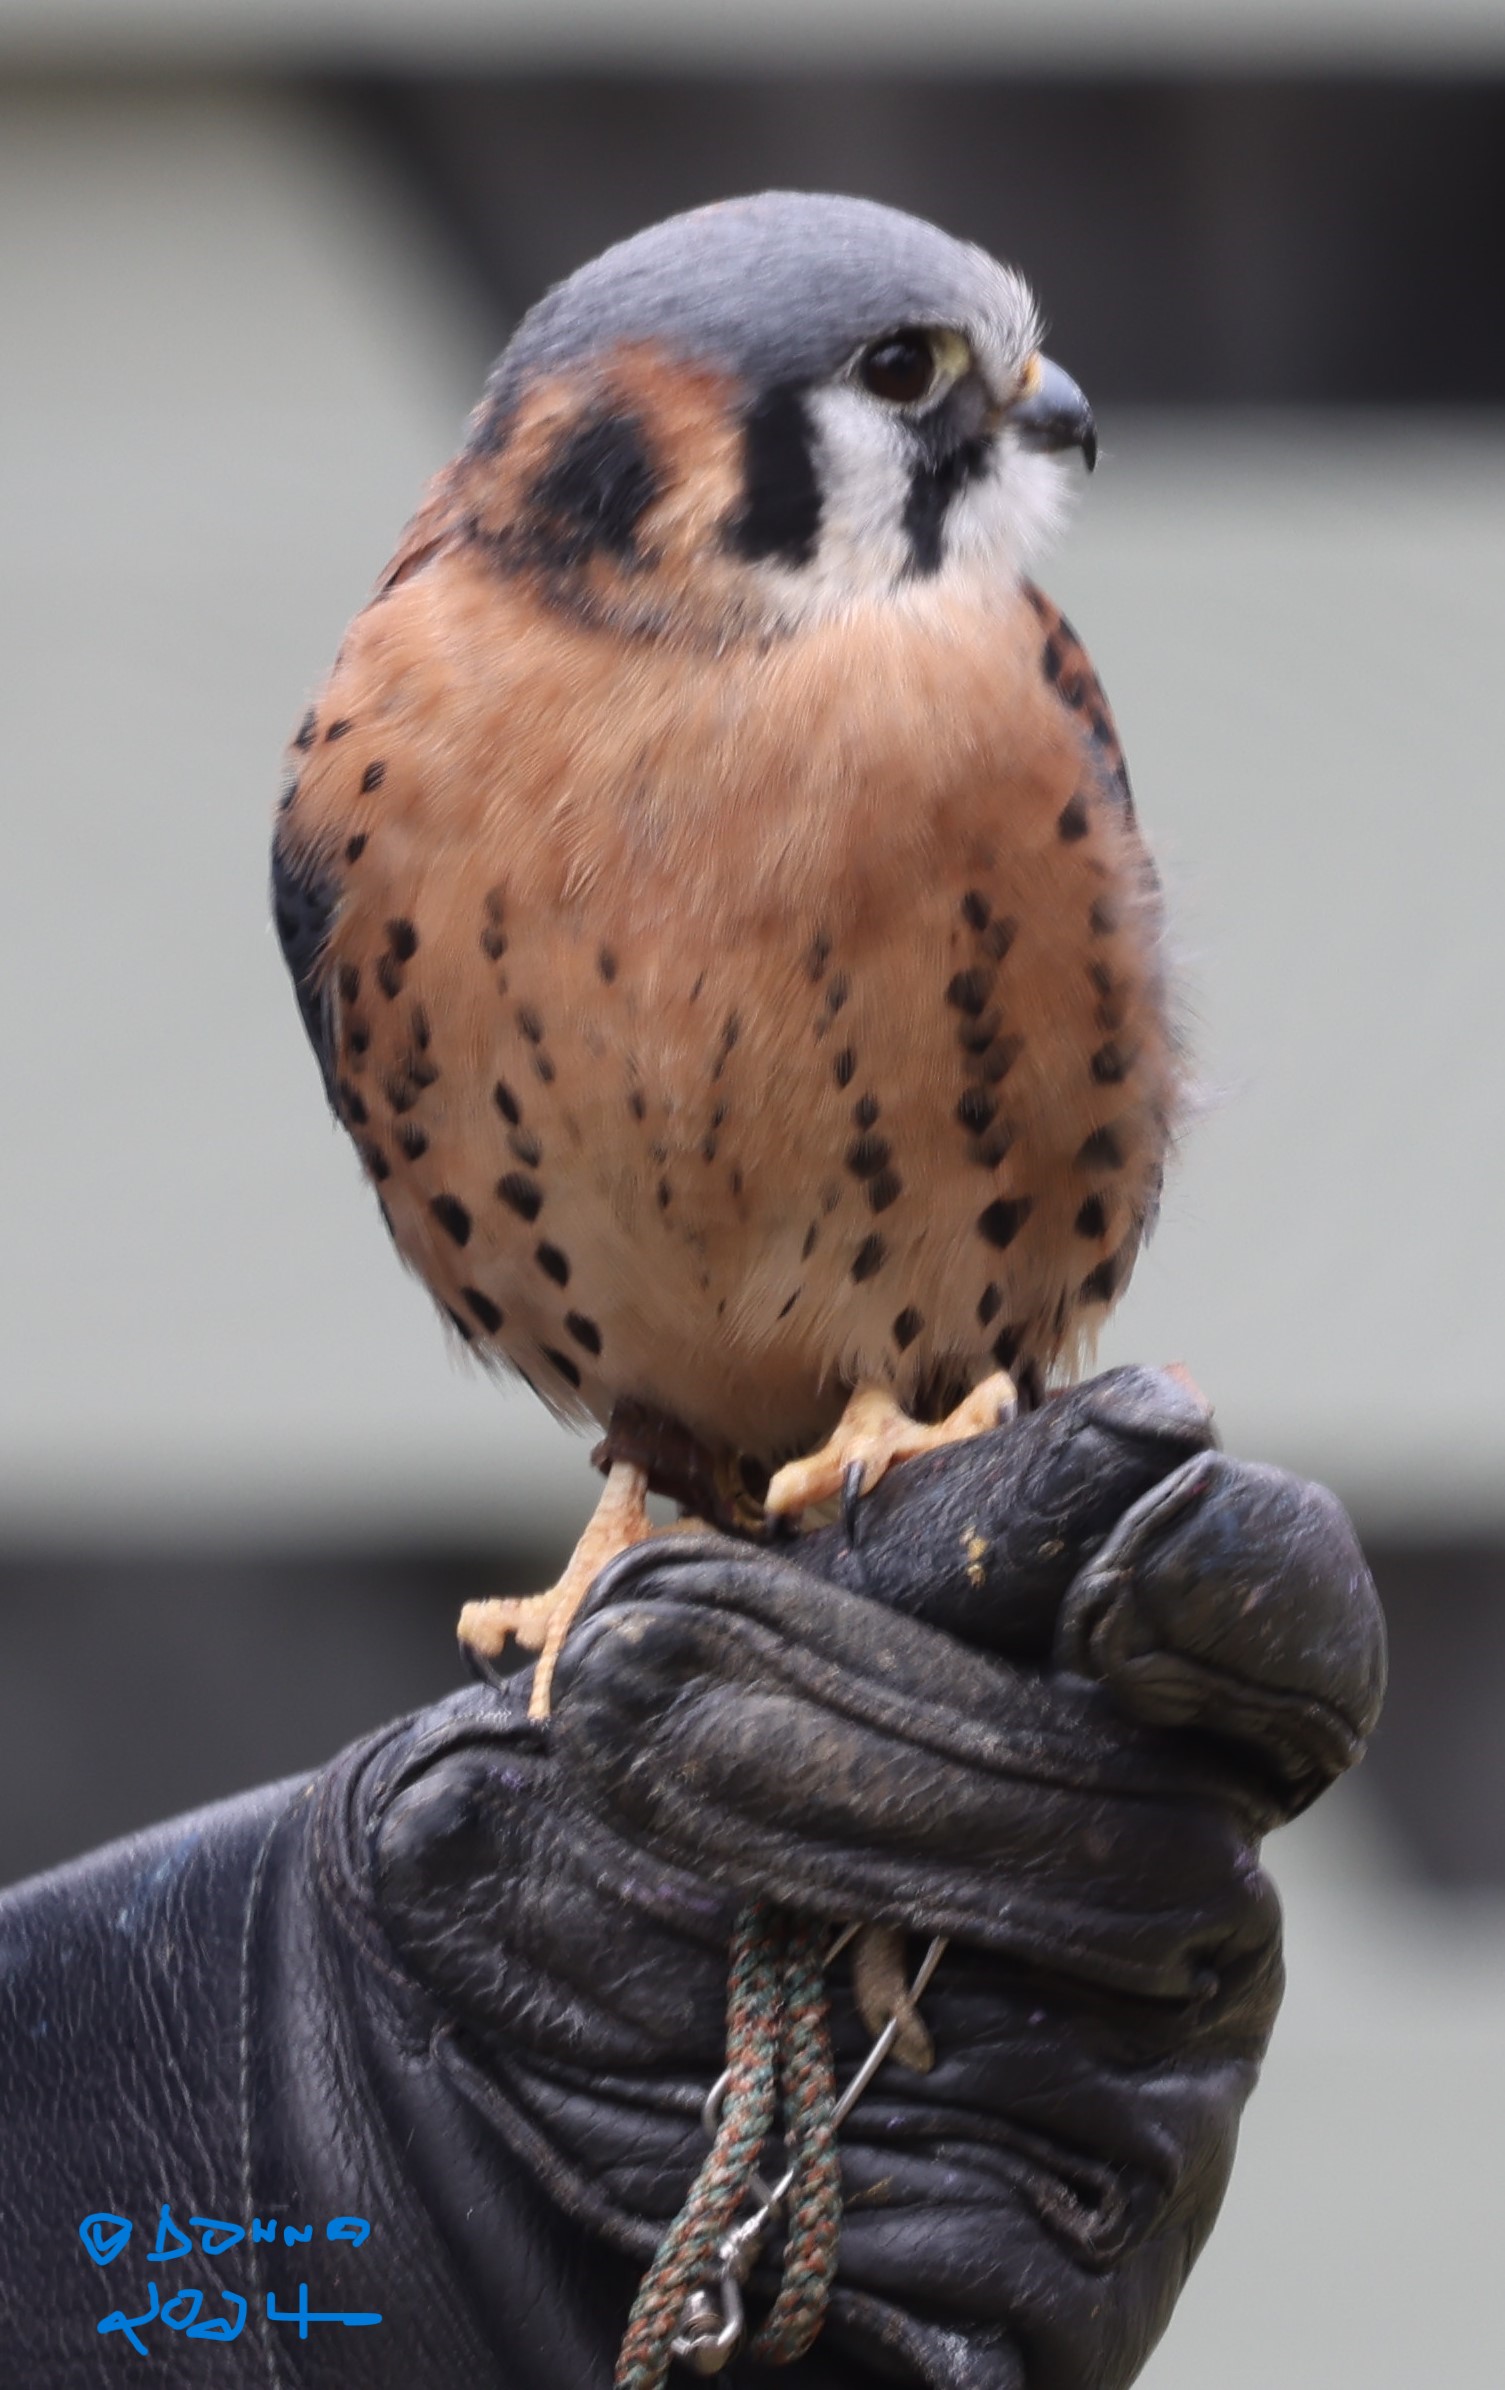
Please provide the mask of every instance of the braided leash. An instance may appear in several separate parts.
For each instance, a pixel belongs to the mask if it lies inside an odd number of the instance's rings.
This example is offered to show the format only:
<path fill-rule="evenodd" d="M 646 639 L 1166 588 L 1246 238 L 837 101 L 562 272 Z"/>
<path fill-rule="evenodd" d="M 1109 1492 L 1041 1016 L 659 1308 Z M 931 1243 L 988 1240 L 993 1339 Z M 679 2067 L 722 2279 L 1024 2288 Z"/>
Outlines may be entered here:
<path fill-rule="evenodd" d="M 613 2390 L 657 2390 L 666 2373 L 686 2300 L 696 2282 L 714 2267 L 720 2241 L 731 2225 L 773 2121 L 784 1936 L 779 1913 L 755 1902 L 740 1912 L 732 1940 L 728 1993 L 728 2066 L 724 2078 L 719 2123 L 710 2152 L 638 2291 L 617 2363 Z"/>
<path fill-rule="evenodd" d="M 790 2364 L 805 2353 L 819 2332 L 835 2271 L 840 2227 L 840 2168 L 834 2117 L 836 2097 L 825 1984 L 824 1929 L 808 1918 L 791 1923 L 786 1952 L 779 2057 L 782 2091 L 782 2126 L 790 2184 L 786 2197 L 788 2219 L 781 2286 L 772 2309 L 751 2344 L 751 2355 L 771 2364 Z"/>
<path fill-rule="evenodd" d="M 745 2330 L 741 2290 L 775 2221 L 787 2218 L 780 2290 L 748 2353 L 767 2364 L 788 2365 L 807 2352 L 821 2328 L 836 2266 L 841 2221 L 838 2128 L 887 2057 L 901 2026 L 892 2017 L 840 2099 L 836 2095 L 825 1982 L 826 1969 L 859 1929 L 852 1926 L 823 1951 L 825 1927 L 756 1901 L 739 1912 L 731 1939 L 726 2069 L 707 2099 L 703 2118 L 713 2146 L 637 2293 L 614 2375 L 614 2390 L 659 2390 L 673 2357 L 705 2376 L 721 2370 L 740 2348 Z M 779 2091 L 786 2169 L 771 2189 L 756 2169 L 772 2127 L 776 2086 Z M 921 1995 L 946 1945 L 934 1938 L 909 1990 L 911 2002 Z M 749 2195 L 758 2203 L 739 2223 L 736 2213 Z"/>

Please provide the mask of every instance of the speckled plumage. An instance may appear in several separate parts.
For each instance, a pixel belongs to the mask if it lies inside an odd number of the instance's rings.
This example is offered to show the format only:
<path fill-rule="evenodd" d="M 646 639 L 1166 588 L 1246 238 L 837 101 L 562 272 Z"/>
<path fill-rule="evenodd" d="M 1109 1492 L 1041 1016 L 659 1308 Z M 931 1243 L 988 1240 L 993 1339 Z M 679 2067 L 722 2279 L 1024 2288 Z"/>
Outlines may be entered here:
<path fill-rule="evenodd" d="M 1127 1276 L 1154 1205 L 1177 1092 L 1154 886 L 1103 693 L 1070 629 L 1021 572 L 946 546 L 967 478 L 1001 477 L 996 375 L 1031 371 L 1028 303 L 1020 295 L 1017 360 L 965 322 L 990 408 L 957 381 L 954 428 L 906 423 L 902 570 L 868 576 L 822 487 L 835 439 L 806 390 L 619 311 L 603 341 L 521 334 L 456 461 L 440 476 L 296 737 L 276 845 L 279 922 L 336 1110 L 355 1140 L 401 1250 L 475 1350 L 511 1361 L 556 1409 L 606 1422 L 625 1399 L 678 1421 L 709 1451 L 770 1465 L 828 1432 L 853 1386 L 878 1383 L 929 1414 L 1002 1365 L 1028 1384 L 1071 1370 Z"/>

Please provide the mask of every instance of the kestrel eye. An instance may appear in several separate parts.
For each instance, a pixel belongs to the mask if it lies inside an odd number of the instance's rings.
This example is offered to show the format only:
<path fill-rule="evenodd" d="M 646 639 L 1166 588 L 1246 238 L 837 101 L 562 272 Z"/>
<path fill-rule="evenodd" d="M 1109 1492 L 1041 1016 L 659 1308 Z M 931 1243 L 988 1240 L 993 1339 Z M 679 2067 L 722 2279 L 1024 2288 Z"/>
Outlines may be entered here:
<path fill-rule="evenodd" d="M 865 348 L 858 361 L 858 377 L 865 388 L 875 396 L 893 405 L 913 405 L 930 394 L 937 380 L 938 364 L 934 344 L 929 333 L 915 329 L 905 329 L 886 336 Z"/>

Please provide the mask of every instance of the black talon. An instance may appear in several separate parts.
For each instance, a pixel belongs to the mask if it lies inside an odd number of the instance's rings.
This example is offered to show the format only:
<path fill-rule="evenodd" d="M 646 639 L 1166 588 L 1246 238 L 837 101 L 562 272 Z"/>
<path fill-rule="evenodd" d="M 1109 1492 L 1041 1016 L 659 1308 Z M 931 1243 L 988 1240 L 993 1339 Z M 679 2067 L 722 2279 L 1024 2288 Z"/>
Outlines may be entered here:
<path fill-rule="evenodd" d="M 843 1475 L 841 1505 L 843 1523 L 849 1545 L 855 1547 L 857 1541 L 859 1512 L 858 1507 L 863 1491 L 864 1463 L 860 1460 L 854 1460 L 847 1465 Z"/>

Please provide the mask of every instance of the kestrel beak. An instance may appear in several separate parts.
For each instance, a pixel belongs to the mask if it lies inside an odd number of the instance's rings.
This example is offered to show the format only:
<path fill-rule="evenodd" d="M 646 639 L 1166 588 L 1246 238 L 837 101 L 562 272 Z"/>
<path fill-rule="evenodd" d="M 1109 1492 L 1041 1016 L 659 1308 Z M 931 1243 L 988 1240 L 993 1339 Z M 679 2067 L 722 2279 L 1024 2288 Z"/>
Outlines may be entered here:
<path fill-rule="evenodd" d="M 1004 409 L 1004 420 L 1016 426 L 1028 446 L 1053 452 L 1080 448 L 1088 473 L 1094 469 L 1097 457 L 1097 437 L 1093 412 L 1081 389 L 1064 370 L 1037 352 L 1027 369 L 1023 391 Z"/>

